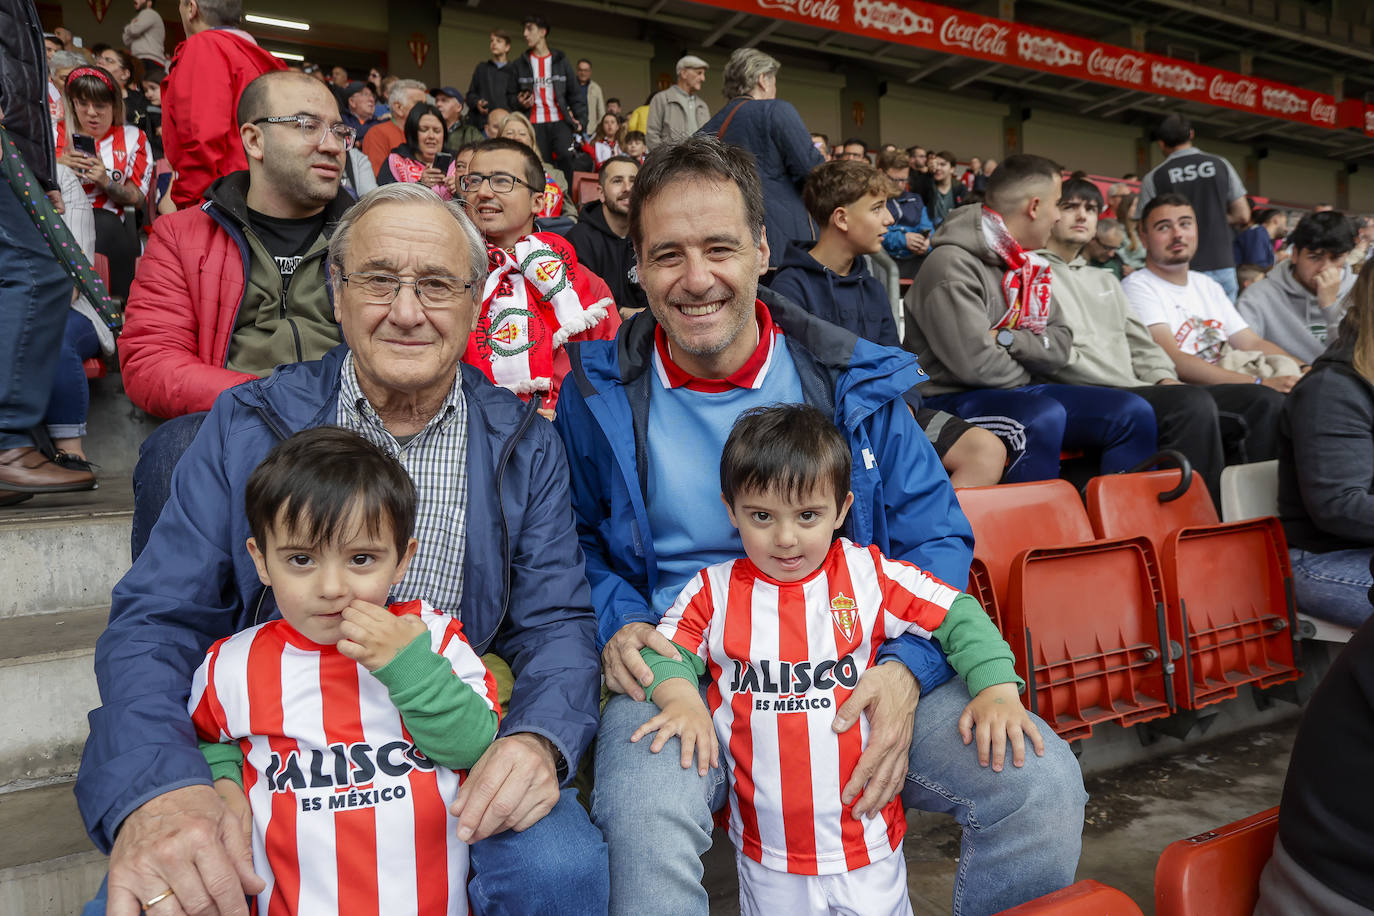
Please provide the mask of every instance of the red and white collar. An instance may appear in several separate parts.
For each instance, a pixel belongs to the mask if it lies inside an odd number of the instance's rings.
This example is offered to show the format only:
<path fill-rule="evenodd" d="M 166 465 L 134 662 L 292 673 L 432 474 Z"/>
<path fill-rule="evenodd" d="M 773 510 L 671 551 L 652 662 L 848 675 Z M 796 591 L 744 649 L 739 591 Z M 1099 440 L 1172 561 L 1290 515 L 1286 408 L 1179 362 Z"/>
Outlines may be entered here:
<path fill-rule="evenodd" d="M 684 387 L 692 391 L 718 393 L 736 389 L 760 389 L 771 366 L 778 342 L 784 334 L 773 322 L 768 309 L 761 301 L 756 299 L 755 316 L 759 332 L 759 340 L 755 350 L 738 370 L 723 379 L 703 378 L 693 376 L 673 361 L 668 339 L 661 325 L 655 327 L 653 367 L 661 384 L 667 389 Z"/>

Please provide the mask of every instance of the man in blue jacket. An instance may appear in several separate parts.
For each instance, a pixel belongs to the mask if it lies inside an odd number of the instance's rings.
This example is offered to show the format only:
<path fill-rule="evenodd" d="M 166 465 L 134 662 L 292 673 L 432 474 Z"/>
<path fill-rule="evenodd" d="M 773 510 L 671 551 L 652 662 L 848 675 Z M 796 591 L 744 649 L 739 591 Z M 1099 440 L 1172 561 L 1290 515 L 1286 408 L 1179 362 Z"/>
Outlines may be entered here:
<path fill-rule="evenodd" d="M 100 848 L 110 850 L 109 913 L 136 916 L 139 906 L 170 893 L 185 912 L 246 913 L 242 894 L 258 891 L 240 818 L 247 805 L 241 794 L 216 795 L 185 710 L 192 674 L 213 641 L 264 621 L 276 613 L 272 595 L 259 584 L 244 545 L 249 533 L 242 503 L 248 475 L 275 443 L 304 428 L 334 423 L 352 429 L 397 456 L 416 482 L 421 500 L 415 533 L 426 545 L 391 599 L 425 598 L 458 617 L 477 653 L 493 652 L 509 662 L 516 679 L 497 740 L 472 769 L 454 806 L 459 838 L 472 843 L 470 896 L 476 912 L 590 913 L 606 907 L 605 845 L 566 786 L 596 729 L 598 685 L 595 627 L 568 495 L 567 464 L 557 435 L 533 410 L 459 361 L 475 321 L 486 263 L 486 245 L 456 204 L 445 204 L 418 185 L 396 184 L 373 191 L 343 216 L 330 242 L 329 265 L 345 347 L 223 392 L 173 475 L 170 497 L 145 549 L 113 593 L 110 625 L 98 643 L 95 663 L 103 705 L 94 711 L 76 791 L 89 833 Z"/>
<path fill-rule="evenodd" d="M 614 342 L 569 346 L 571 365 L 556 424 L 569 452 L 574 507 L 586 559 L 609 699 L 598 734 L 592 813 L 610 848 L 612 913 L 706 914 L 699 856 L 710 847 L 712 812 L 725 802 L 726 776 L 718 769 L 703 777 L 682 768 L 672 741 L 658 756 L 628 738 L 658 710 L 642 690 L 652 680 L 639 650 L 676 651 L 652 629 L 687 580 L 704 566 L 743 553 L 719 498 L 718 458 L 729 428 L 741 410 L 772 403 L 805 401 L 831 414 L 852 445 L 854 502 L 845 534 L 961 586 L 967 580 L 973 536 L 932 449 L 902 397 L 925 377 L 914 359 L 825 323 L 756 283 L 769 262 L 760 184 L 752 156 L 711 136 L 699 135 L 650 155 L 637 179 L 630 206 L 630 229 L 650 310 L 625 324 Z M 954 908 L 965 914 L 992 913 L 1073 882 L 1078 857 L 1085 795 L 1078 766 L 1066 744 L 1045 727 L 1046 755 L 1000 773 L 978 765 L 978 755 L 959 741 L 954 723 L 970 696 L 932 643 L 903 637 L 890 643 L 837 712 L 836 729 L 852 728 L 863 710 L 872 724 L 868 745 L 843 795 L 857 813 L 875 812 L 900 790 L 907 805 L 954 814 L 966 828 Z"/>

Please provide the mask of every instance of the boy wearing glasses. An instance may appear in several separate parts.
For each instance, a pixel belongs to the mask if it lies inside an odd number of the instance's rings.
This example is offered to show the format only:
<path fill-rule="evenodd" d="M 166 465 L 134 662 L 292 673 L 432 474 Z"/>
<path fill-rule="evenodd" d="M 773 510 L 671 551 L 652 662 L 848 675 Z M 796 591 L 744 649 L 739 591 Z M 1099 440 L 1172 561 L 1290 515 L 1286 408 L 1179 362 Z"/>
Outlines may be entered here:
<path fill-rule="evenodd" d="M 507 388 L 525 400 L 541 397 L 540 413 L 552 420 L 562 380 L 570 367 L 562 346 L 569 340 L 606 340 L 613 339 L 621 321 L 613 298 L 603 279 L 579 264 L 571 245 L 556 233 L 536 231 L 535 215 L 544 205 L 545 172 L 537 155 L 527 146 L 515 140 L 498 138 L 479 144 L 459 185 L 468 206 L 468 212 L 489 246 L 489 266 L 478 319 L 463 360 L 483 371 L 496 384 Z"/>

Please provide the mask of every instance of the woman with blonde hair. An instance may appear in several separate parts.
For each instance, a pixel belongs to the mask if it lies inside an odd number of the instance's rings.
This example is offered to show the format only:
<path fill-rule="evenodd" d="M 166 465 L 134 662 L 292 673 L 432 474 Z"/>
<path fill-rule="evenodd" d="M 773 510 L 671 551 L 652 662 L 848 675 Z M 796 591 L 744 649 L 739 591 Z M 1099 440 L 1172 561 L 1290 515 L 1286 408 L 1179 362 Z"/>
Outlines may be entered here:
<path fill-rule="evenodd" d="M 1369 564 L 1374 553 L 1374 264 L 1366 263 L 1348 297 L 1349 306 L 1336 338 L 1287 397 L 1280 422 L 1278 511 L 1288 540 L 1298 609 L 1306 614 L 1355 628 L 1371 615 L 1369 592 L 1374 583 Z"/>

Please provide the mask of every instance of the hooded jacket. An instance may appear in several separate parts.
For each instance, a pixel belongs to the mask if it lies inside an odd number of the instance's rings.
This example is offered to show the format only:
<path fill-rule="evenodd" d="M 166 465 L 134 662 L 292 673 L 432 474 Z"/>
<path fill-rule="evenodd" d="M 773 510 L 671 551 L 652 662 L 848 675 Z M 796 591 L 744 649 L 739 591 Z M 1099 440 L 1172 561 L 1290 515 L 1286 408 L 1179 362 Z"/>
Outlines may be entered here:
<path fill-rule="evenodd" d="M 579 262 L 605 280 L 618 307 L 640 309 L 648 307 L 647 297 L 637 281 L 637 263 L 632 241 L 627 235 L 624 239 L 616 235 L 605 219 L 603 202 L 593 201 L 582 208 L 579 222 L 567 233 L 566 238 L 573 246 Z"/>
<path fill-rule="evenodd" d="M 852 447 L 854 501 L 843 534 L 858 544 L 877 544 L 886 556 L 911 562 L 959 588 L 967 582 L 973 535 L 928 439 L 914 420 L 902 396 L 925 377 L 916 361 L 898 350 L 877 346 L 822 321 L 771 290 L 760 288 L 757 295 L 782 331 L 808 403 L 832 416 Z M 630 622 L 658 623 L 647 598 L 658 585 L 658 569 L 646 505 L 648 432 L 655 318 L 645 311 L 623 325 L 614 342 L 568 345 L 572 365 L 555 423 L 568 451 L 574 508 L 598 621 L 599 646 Z M 928 691 L 953 674 L 937 647 L 927 641 L 904 636 L 890 646 Z"/>
<path fill-rule="evenodd" d="M 1024 386 L 1059 371 L 1070 359 L 1073 335 L 1053 301 L 1047 328 L 1042 335 L 1023 329 L 1012 330 L 1013 342 L 1008 350 L 997 344 L 990 330 L 1008 310 L 1002 284 L 1006 268 L 999 255 L 987 246 L 982 229 L 983 207 L 974 205 L 954 210 L 932 236 L 931 251 L 905 298 L 906 332 L 903 347 L 915 354 L 932 379 L 922 391 L 928 396 L 981 388 L 1009 389 Z"/>
<path fill-rule="evenodd" d="M 1285 398 L 1279 422 L 1279 514 L 1290 547 L 1317 553 L 1374 546 L 1374 448 L 1374 386 L 1353 368 L 1353 342 L 1338 340 L 1312 367 Z"/>
<path fill-rule="evenodd" d="M 223 392 L 172 477 L 171 494 L 146 548 L 113 591 L 110 622 L 97 644 L 95 666 L 103 704 L 89 714 L 91 728 L 75 790 L 90 837 L 108 851 L 120 824 L 140 804 L 171 789 L 212 782 L 185 708 L 193 674 L 214 641 L 280 615 L 270 591 L 261 584 L 244 544 L 250 533 L 243 507 L 247 478 L 272 447 L 299 430 L 336 422 L 343 346 L 318 361 L 285 366 L 269 377 Z M 501 721 L 499 736 L 526 731 L 546 737 L 560 751 L 571 775 L 596 730 L 600 668 L 583 562 L 568 502 L 568 473 L 563 448 L 552 428 L 510 393 L 494 387 L 474 367 L 460 367 L 467 410 L 468 544 L 463 563 L 464 588 L 458 615 L 475 653 L 494 652 L 509 662 L 516 678 L 511 702 Z"/>
<path fill-rule="evenodd" d="M 841 327 L 862 338 L 884 346 L 900 347 L 891 301 L 883 284 L 870 274 L 863 257 L 856 257 L 849 273 L 841 276 L 815 259 L 810 252 L 815 242 L 793 242 L 788 245 L 780 267 L 769 284 L 772 290 L 799 304 L 818 318 Z"/>
<path fill-rule="evenodd" d="M 587 124 L 587 110 L 585 96 L 565 55 L 560 50 L 550 49 L 550 76 L 555 103 L 563 121 L 575 120 L 585 128 Z M 533 109 L 533 105 L 525 106 L 518 102 L 519 92 L 534 92 L 535 80 L 531 59 L 533 52 L 528 50 L 506 66 L 513 67 L 512 74 L 516 96 L 513 109 L 529 114 Z"/>
<path fill-rule="evenodd" d="M 484 101 L 488 103 L 488 109 L 503 108 L 509 111 L 517 110 L 517 94 L 514 75 L 514 61 L 508 59 L 504 66 L 497 66 L 494 61 L 488 60 L 478 63 L 474 69 L 466 96 L 467 109 L 471 112 L 473 124 L 481 129 L 485 124 L 488 116 L 479 110 L 478 103 Z"/>
<path fill-rule="evenodd" d="M 1329 342 L 1328 331 L 1337 328 L 1346 310 L 1346 297 L 1356 280 L 1355 273 L 1343 265 L 1339 290 L 1333 304 L 1324 309 L 1319 307 L 1316 295 L 1307 291 L 1298 281 L 1293 272 L 1293 262 L 1291 258 L 1277 265 L 1265 276 L 1242 291 L 1237 302 L 1237 307 L 1242 317 L 1253 331 L 1262 338 L 1281 347 L 1304 363 L 1312 363 L 1323 353 Z"/>
<path fill-rule="evenodd" d="M 285 296 L 281 294 L 280 271 L 261 246 L 250 244 L 246 199 L 249 177 L 246 171 L 220 178 L 207 192 L 204 204 L 157 219 L 129 295 L 119 350 L 124 386 L 132 402 L 145 411 L 166 418 L 208 410 L 222 390 L 259 376 L 225 368 L 244 304 L 259 314 L 280 298 L 279 331 L 299 344 L 290 361 L 317 359 L 338 342 L 341 336 L 332 316 L 332 294 L 325 278 L 325 245 L 334 225 L 354 200 L 343 188 L 325 210 L 325 233 L 300 263 Z M 270 322 L 260 321 L 258 331 L 268 330 Z M 261 366 L 263 376 L 274 367 Z"/>
<path fill-rule="evenodd" d="M 938 193 L 933 176 L 927 172 L 921 172 L 910 175 L 909 182 L 911 190 L 922 198 L 927 216 L 933 221 L 936 210 L 935 201 Z M 951 179 L 951 192 L 953 196 L 953 201 L 947 219 L 951 216 L 956 209 L 962 206 L 969 191 L 962 182 L 957 179 Z"/>
<path fill-rule="evenodd" d="M 47 100 L 48 76 L 43 32 L 33 0 L 0 0 L 0 109 L 3 113 L 5 129 L 44 190 L 57 190 L 54 140 Z"/>
<path fill-rule="evenodd" d="M 178 209 L 196 206 L 215 178 L 248 168 L 235 117 L 240 96 L 247 84 L 263 73 L 287 69 L 284 63 L 257 45 L 248 33 L 233 28 L 214 28 L 191 35 L 176 48 L 162 86 L 162 138 L 165 156 L 177 174 L 170 193 Z"/>

